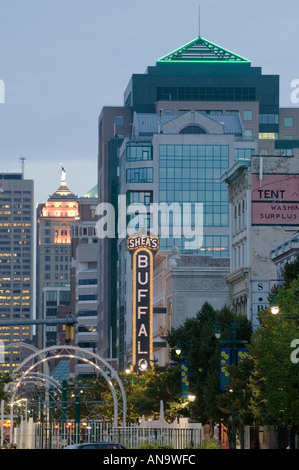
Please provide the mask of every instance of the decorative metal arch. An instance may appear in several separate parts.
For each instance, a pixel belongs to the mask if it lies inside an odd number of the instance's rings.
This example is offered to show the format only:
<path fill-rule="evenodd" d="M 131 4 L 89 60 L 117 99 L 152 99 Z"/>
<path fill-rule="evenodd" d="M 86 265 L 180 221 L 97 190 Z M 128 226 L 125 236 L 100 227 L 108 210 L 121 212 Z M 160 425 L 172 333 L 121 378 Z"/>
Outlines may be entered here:
<path fill-rule="evenodd" d="M 20 346 L 36 352 L 37 354 L 37 356 L 39 356 L 42 358 L 46 357 L 45 356 L 41 350 L 34 346 L 30 344 L 22 342 L 14 342 L 6 345 L 5 346 L 4 350 L 9 349 L 12 347 Z M 48 374 L 49 376 L 49 371 L 48 364 L 46 364 Z"/>
<path fill-rule="evenodd" d="M 119 405 L 122 406 L 123 421 L 121 425 L 126 426 L 126 417 L 127 407 L 125 390 L 121 381 L 117 373 L 111 365 L 107 361 L 97 354 L 76 346 L 62 345 L 60 346 L 56 345 L 36 351 L 25 359 L 14 371 L 13 375 L 16 376 L 30 361 L 34 361 L 39 356 L 43 357 L 40 361 L 36 362 L 24 372 L 13 388 L 12 393 L 12 403 L 21 380 L 36 367 L 41 364 L 43 364 L 54 358 L 66 358 L 70 359 L 74 358 L 87 363 L 96 369 L 105 379 L 112 393 L 114 404 L 114 421 L 113 426 L 117 428 L 118 422 L 118 415 Z M 62 352 L 59 355 L 58 351 Z M 116 384 L 119 387 L 115 387 Z"/>
<path fill-rule="evenodd" d="M 20 386 L 21 381 L 26 380 L 26 382 L 30 381 L 31 378 L 33 383 L 34 381 L 39 382 L 45 386 L 45 382 L 49 388 L 52 387 L 56 389 L 61 391 L 62 387 L 60 383 L 55 379 L 47 374 L 43 374 L 39 372 L 34 372 L 30 371 L 30 375 L 24 374 L 23 373 L 22 377 L 18 382 Z"/>

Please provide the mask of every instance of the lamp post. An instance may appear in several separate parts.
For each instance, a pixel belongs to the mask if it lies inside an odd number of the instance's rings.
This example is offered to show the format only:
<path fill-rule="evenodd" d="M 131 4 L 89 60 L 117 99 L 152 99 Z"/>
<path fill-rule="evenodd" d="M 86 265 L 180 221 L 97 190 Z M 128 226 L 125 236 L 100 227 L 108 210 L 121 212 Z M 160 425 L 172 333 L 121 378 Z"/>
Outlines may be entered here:
<path fill-rule="evenodd" d="M 232 365 L 237 365 L 237 345 L 243 345 L 248 342 L 245 340 L 237 340 L 236 333 L 239 327 L 233 319 L 232 326 L 225 323 L 217 322 L 215 330 L 215 338 L 220 339 L 221 334 L 220 329 L 220 325 L 228 329 L 232 332 L 231 340 L 223 340 L 219 341 L 223 344 L 231 345 L 232 353 Z M 232 408 L 231 425 L 231 434 L 232 438 L 231 440 L 233 448 L 236 448 L 236 440 L 235 419 L 235 415 L 234 408 Z M 230 393 L 234 392 L 230 388 Z"/>
<path fill-rule="evenodd" d="M 218 322 L 216 323 L 215 336 L 218 340 L 220 338 L 221 334 L 220 330 L 220 326 L 224 326 L 224 327 L 229 329 L 232 331 L 232 335 L 231 340 L 221 340 L 220 342 L 223 344 L 231 344 L 232 352 L 232 364 L 235 365 L 237 364 L 237 345 L 240 344 L 245 344 L 248 342 L 245 340 L 237 340 L 236 337 L 236 332 L 239 327 L 236 323 L 234 319 L 231 326 L 225 323 Z"/>

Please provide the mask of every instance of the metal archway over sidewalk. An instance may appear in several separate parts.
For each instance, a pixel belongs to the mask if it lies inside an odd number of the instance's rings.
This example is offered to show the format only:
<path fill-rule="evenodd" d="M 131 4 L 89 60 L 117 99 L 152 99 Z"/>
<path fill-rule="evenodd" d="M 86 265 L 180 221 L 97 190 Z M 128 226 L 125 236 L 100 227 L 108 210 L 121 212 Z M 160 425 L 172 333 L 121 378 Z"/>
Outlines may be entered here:
<path fill-rule="evenodd" d="M 12 403 L 13 403 L 19 386 L 26 376 L 30 374 L 32 370 L 40 365 L 44 364 L 53 359 L 75 359 L 87 363 L 96 369 L 97 372 L 103 376 L 107 383 L 112 394 L 114 405 L 114 427 L 118 427 L 119 408 L 122 408 L 122 413 L 123 417 L 122 422 L 122 426 L 126 426 L 126 415 L 127 407 L 125 389 L 124 391 L 123 385 L 116 371 L 107 361 L 97 354 L 76 346 L 66 345 L 55 345 L 35 352 L 29 356 L 14 370 L 13 375 L 16 379 L 7 390 L 12 393 Z M 35 363 L 29 366 L 21 376 L 19 375 L 23 368 L 33 362 Z M 34 362 L 38 357 L 43 357 L 39 361 Z"/>

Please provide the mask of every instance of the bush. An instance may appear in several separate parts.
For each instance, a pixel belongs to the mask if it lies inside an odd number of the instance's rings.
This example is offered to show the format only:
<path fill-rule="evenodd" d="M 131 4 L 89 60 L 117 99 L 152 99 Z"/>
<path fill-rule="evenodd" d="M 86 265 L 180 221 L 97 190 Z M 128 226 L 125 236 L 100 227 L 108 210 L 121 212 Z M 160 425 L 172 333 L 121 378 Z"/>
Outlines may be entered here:
<path fill-rule="evenodd" d="M 172 449 L 174 448 L 170 445 L 155 445 L 147 443 L 144 444 L 139 446 L 138 449 Z"/>
<path fill-rule="evenodd" d="M 220 448 L 218 443 L 215 438 L 210 438 L 212 439 L 207 439 L 202 441 L 201 448 L 202 449 L 218 449 Z"/>

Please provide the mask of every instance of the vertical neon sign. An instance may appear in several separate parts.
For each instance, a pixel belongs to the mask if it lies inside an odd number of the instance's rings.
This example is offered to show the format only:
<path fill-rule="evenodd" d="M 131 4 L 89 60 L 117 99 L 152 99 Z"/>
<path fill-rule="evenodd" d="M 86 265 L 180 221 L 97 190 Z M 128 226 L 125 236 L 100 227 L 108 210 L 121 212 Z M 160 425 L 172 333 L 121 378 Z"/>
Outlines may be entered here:
<path fill-rule="evenodd" d="M 150 363 L 153 357 L 153 275 L 154 255 L 159 247 L 158 239 L 147 237 L 136 237 L 128 239 L 127 248 L 133 252 L 133 320 L 132 364 L 134 369 L 138 371 L 144 371 L 150 367 Z"/>

